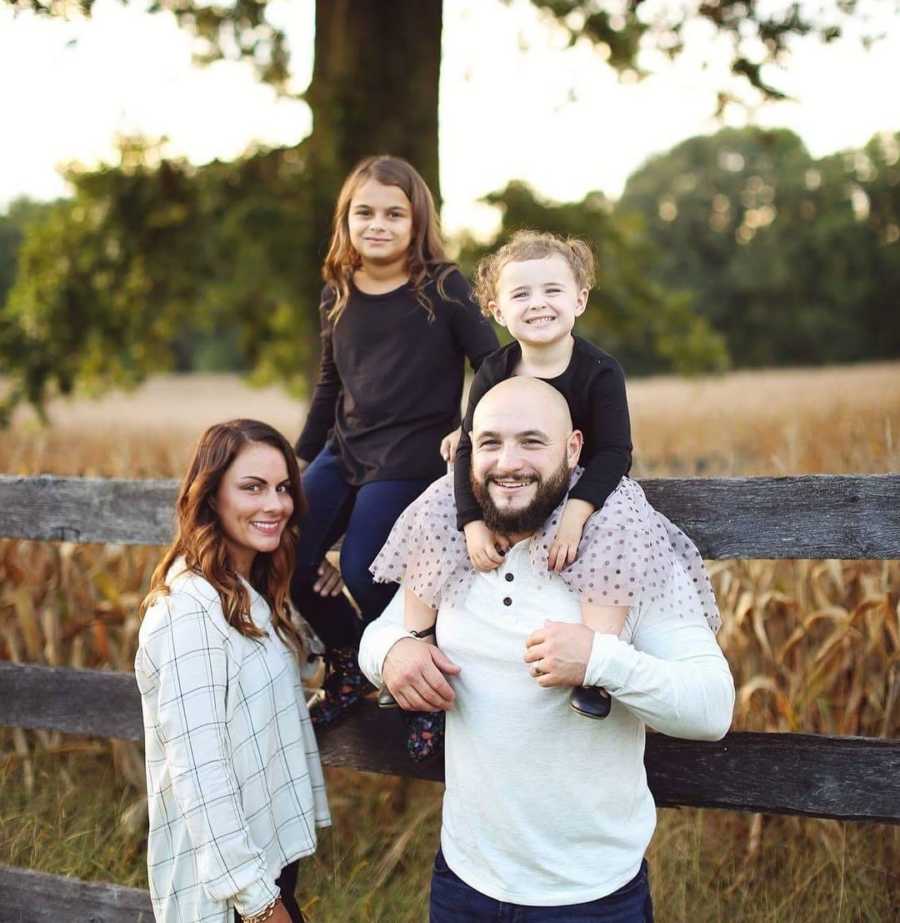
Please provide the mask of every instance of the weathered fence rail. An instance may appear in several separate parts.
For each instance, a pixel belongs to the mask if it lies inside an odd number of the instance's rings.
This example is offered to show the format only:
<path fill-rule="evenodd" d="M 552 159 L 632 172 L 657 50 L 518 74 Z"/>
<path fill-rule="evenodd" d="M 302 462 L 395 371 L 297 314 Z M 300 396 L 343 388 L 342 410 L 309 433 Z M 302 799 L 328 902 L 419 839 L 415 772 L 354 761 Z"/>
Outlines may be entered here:
<path fill-rule="evenodd" d="M 640 482 L 651 503 L 690 535 L 706 559 L 755 558 L 871 559 L 900 558 L 900 475 L 850 476 L 816 475 L 802 477 L 679 479 L 647 479 Z M 176 481 L 0 476 L 0 538 L 151 545 L 168 543 L 172 530 L 172 513 L 176 489 Z"/>
<path fill-rule="evenodd" d="M 690 742 L 655 734 L 649 736 L 645 760 L 649 783 L 658 805 L 702 806 L 735 810 L 804 815 L 849 820 L 900 821 L 900 742 L 880 739 L 769 733 L 732 733 L 720 742 Z M 139 694 L 131 674 L 0 663 L 0 723 L 31 729 L 51 729 L 73 734 L 139 741 L 144 739 Z M 404 754 L 405 727 L 396 714 L 368 707 L 320 737 L 322 761 L 327 765 L 436 780 L 443 779 L 442 767 L 412 765 Z"/>
<path fill-rule="evenodd" d="M 0 865 L 0 923 L 85 923 L 154 923 L 149 893 L 145 890 L 104 883 L 91 883 L 69 878 Z"/>
<path fill-rule="evenodd" d="M 659 805 L 678 805 L 900 823 L 900 740 L 766 733 L 733 733 L 716 743 L 685 741 L 649 734 L 645 760 L 649 784 Z M 690 534 L 706 558 L 809 558 L 876 559 L 900 558 L 900 475 L 875 476 L 812 476 L 792 478 L 662 479 L 641 481 L 651 502 Z M 0 539 L 161 545 L 170 539 L 176 482 L 1 476 L 0 481 Z M 0 725 L 57 730 L 73 734 L 140 740 L 142 736 L 139 696 L 131 674 L 53 668 L 0 662 Z M 146 892 L 110 885 L 93 884 L 0 866 L 0 922 L 42 920 L 132 921 L 151 918 Z M 405 730 L 396 715 L 368 707 L 320 739 L 324 764 L 437 780 L 443 776 L 441 767 L 417 767 L 407 761 L 402 744 Z"/>

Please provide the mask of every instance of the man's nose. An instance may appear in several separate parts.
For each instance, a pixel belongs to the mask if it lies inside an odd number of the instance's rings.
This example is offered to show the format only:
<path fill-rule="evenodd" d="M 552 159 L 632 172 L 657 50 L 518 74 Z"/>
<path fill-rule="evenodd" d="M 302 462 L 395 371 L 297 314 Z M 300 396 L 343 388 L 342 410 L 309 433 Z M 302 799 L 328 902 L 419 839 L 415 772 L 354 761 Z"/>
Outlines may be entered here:
<path fill-rule="evenodd" d="M 518 446 L 513 443 L 504 443 L 501 447 L 497 461 L 498 468 L 504 471 L 515 471 L 521 466 L 522 460 L 521 454 Z"/>

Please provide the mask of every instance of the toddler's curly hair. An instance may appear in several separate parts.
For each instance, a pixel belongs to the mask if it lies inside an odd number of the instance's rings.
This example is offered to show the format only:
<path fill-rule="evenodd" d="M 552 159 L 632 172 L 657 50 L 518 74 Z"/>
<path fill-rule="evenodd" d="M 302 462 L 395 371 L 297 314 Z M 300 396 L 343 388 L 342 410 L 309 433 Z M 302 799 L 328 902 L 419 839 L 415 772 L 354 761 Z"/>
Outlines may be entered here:
<path fill-rule="evenodd" d="M 571 268 L 578 290 L 592 288 L 595 282 L 595 261 L 590 246 L 579 238 L 565 238 L 551 233 L 532 230 L 519 230 L 498 250 L 480 260 L 475 270 L 474 283 L 474 293 L 484 315 L 491 316 L 488 304 L 497 300 L 497 286 L 502 269 L 509 263 L 546 258 L 555 255 L 563 257 Z"/>

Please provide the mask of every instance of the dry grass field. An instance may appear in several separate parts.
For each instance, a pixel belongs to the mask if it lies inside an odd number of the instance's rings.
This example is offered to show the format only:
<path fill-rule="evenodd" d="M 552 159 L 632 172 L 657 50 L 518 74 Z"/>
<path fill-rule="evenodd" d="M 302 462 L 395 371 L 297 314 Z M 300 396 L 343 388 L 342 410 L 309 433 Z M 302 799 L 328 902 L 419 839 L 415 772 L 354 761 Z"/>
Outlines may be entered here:
<path fill-rule="evenodd" d="M 738 685 L 735 729 L 782 730 L 895 737 L 900 733 L 900 562 L 754 561 L 710 564 L 725 619 L 720 638 Z M 832 369 L 769 371 L 690 380 L 662 378 L 635 381 L 629 387 L 636 448 L 635 476 L 900 472 L 900 362 Z M 785 923 L 900 920 L 900 828 L 689 810 L 665 810 L 650 851 L 659 923 L 710 921 Z M 8 730 L 0 732 L 0 862 L 144 887 L 143 767 L 138 746 Z M 0 434 L 0 473 L 177 478 L 200 431 L 211 422 L 235 416 L 259 416 L 295 437 L 303 414 L 300 404 L 276 389 L 252 390 L 233 377 L 158 378 L 134 393 L 52 406 L 49 429 L 22 411 L 11 430 Z M 138 626 L 136 608 L 160 549 L 0 541 L 0 658 L 50 664 L 131 669 Z M 439 786 L 339 771 L 328 772 L 335 825 L 301 873 L 303 905 L 312 923 L 411 922 L 425 920 L 427 885 L 439 822 Z"/>
<path fill-rule="evenodd" d="M 812 473 L 870 473 L 900 470 L 900 364 L 896 362 L 823 369 L 777 370 L 688 379 L 665 377 L 640 379 L 628 384 L 636 450 L 635 476 L 718 475 L 766 475 Z M 263 419 L 295 438 L 303 418 L 303 406 L 278 388 L 252 389 L 235 376 L 159 376 L 132 393 L 117 392 L 99 400 L 55 401 L 49 407 L 52 426 L 42 430 L 30 410 L 20 410 L 13 430 L 0 434 L 0 471 L 7 473 L 53 473 L 79 475 L 148 477 L 177 476 L 185 465 L 192 443 L 205 426 L 224 419 L 245 416 Z"/>

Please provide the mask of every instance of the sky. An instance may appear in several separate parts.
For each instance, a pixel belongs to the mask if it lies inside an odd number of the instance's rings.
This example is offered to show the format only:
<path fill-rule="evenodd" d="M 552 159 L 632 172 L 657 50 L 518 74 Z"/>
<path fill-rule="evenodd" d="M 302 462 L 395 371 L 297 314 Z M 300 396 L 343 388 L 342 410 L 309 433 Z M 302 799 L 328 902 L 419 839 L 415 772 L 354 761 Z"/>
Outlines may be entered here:
<path fill-rule="evenodd" d="M 513 178 L 525 180 L 542 196 L 559 201 L 576 200 L 595 188 L 617 198 L 628 176 L 648 158 L 689 137 L 715 131 L 715 91 L 727 82 L 727 49 L 700 25 L 688 34 L 688 52 L 675 65 L 647 59 L 655 75 L 637 83 L 622 83 L 586 42 L 567 49 L 562 31 L 551 27 L 526 0 L 445 0 L 440 109 L 440 146 L 444 228 L 451 235 L 465 228 L 485 236 L 495 227 L 496 214 L 477 200 Z M 0 8 L 0 124 L 5 138 L 0 147 L 0 208 L 19 195 L 45 199 L 67 194 L 58 166 L 74 160 L 89 166 L 114 159 L 116 136 L 132 133 L 168 138 L 165 151 L 198 163 L 237 157 L 252 143 L 295 145 L 313 129 L 310 110 L 302 100 L 279 99 L 272 90 L 257 83 L 247 65 L 223 62 L 204 68 L 191 64 L 191 38 L 167 15 L 148 15 L 139 3 L 96 0 L 93 19 L 49 20 Z M 724 124 L 743 124 L 750 116 L 760 125 L 789 127 L 801 135 L 814 157 L 865 144 L 878 131 L 900 131 L 900 57 L 900 31 L 893 0 L 861 0 L 888 35 L 867 54 L 851 37 L 826 47 L 808 39 L 795 41 L 789 67 L 767 75 L 794 100 L 728 113 Z M 293 55 L 292 89 L 300 93 L 311 80 L 314 0 L 277 0 L 272 7 L 272 20 L 287 30 Z"/>

